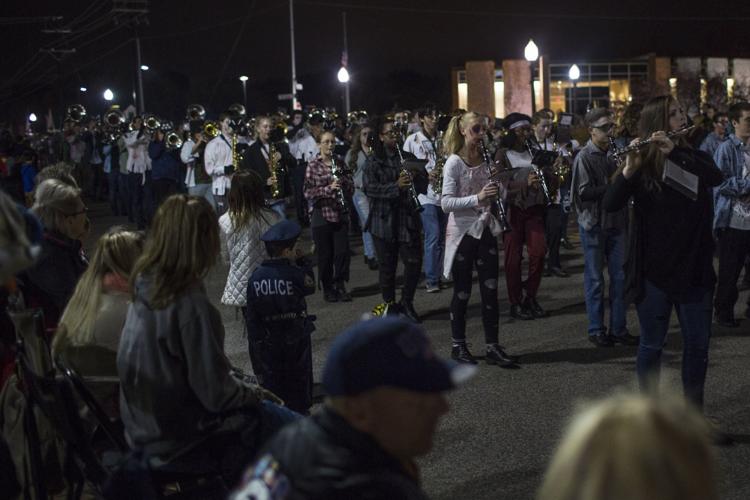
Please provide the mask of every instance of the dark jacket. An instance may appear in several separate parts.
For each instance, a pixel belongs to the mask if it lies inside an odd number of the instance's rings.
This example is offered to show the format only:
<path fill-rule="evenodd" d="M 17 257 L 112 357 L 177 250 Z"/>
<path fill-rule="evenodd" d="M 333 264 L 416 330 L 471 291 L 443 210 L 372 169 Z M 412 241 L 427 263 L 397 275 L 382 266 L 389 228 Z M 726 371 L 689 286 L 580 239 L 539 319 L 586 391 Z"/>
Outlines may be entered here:
<path fill-rule="evenodd" d="M 344 419 L 327 407 L 309 418 L 300 420 L 282 429 L 271 441 L 257 464 L 254 476 L 264 477 L 264 468 L 271 469 L 278 463 L 279 481 L 287 481 L 291 487 L 286 498 L 290 500 L 304 499 L 311 500 L 362 500 L 427 500 L 426 496 L 419 486 L 418 481 L 400 462 L 386 453 L 371 437 L 352 428 Z"/>
<path fill-rule="evenodd" d="M 612 212 L 624 208 L 632 196 L 634 203 L 634 219 L 631 224 L 629 249 L 626 264 L 626 299 L 637 303 L 641 301 L 642 279 L 646 279 L 665 292 L 675 301 L 680 301 L 688 287 L 712 288 L 716 280 L 713 264 L 714 243 L 712 233 L 713 202 L 711 189 L 722 182 L 723 176 L 709 155 L 701 151 L 676 146 L 667 158 L 685 170 L 699 177 L 698 199 L 694 201 L 660 181 L 658 185 L 660 189 L 646 189 L 639 169 L 629 180 L 619 173 L 606 192 L 603 202 L 605 210 Z"/>
<path fill-rule="evenodd" d="M 240 170 L 251 170 L 256 172 L 264 182 L 270 177 L 269 163 L 262 150 L 263 146 L 259 140 L 249 146 L 246 150 L 240 163 Z M 296 159 L 291 155 L 287 144 L 282 142 L 275 145 L 277 152 L 281 153 L 281 158 L 279 168 L 280 172 L 277 172 L 277 176 L 280 192 L 279 198 L 287 196 L 291 194 L 289 186 L 289 175 L 291 171 L 297 164 Z M 264 195 L 266 199 L 272 199 L 271 188 L 264 183 Z"/>
<path fill-rule="evenodd" d="M 85 270 L 88 264 L 80 241 L 71 239 L 57 232 L 45 231 L 42 242 L 40 256 L 34 266 L 20 275 L 21 285 L 25 300 L 28 307 L 39 307 L 43 310 L 46 329 L 55 329 L 62 313 L 73 293 L 79 279 Z"/>
<path fill-rule="evenodd" d="M 168 150 L 164 141 L 150 141 L 148 148 L 148 154 L 152 161 L 152 180 L 169 179 L 179 183 L 182 178 L 180 170 L 182 164 L 175 151 Z"/>

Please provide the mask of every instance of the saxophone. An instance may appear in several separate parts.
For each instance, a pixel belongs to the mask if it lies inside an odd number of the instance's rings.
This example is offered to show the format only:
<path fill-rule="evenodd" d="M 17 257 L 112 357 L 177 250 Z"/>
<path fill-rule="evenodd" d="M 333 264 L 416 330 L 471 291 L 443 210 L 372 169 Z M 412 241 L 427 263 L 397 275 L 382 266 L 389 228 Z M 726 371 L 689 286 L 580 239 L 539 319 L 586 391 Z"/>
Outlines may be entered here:
<path fill-rule="evenodd" d="M 443 177 L 443 169 L 447 159 L 442 150 L 442 140 L 443 132 L 438 130 L 438 132 L 435 144 L 435 163 L 432 171 L 436 173 L 431 183 L 431 187 L 436 195 L 441 195 L 442 191 Z"/>
<path fill-rule="evenodd" d="M 240 167 L 240 160 L 239 155 L 237 149 L 237 132 L 233 132 L 231 140 L 231 150 L 232 164 L 234 167 L 235 171 L 238 171 Z"/>
<path fill-rule="evenodd" d="M 277 199 L 280 197 L 279 172 L 279 160 L 276 148 L 275 143 L 270 143 L 269 148 L 268 159 L 271 183 L 270 187 L 271 191 L 271 195 L 273 199 Z"/>

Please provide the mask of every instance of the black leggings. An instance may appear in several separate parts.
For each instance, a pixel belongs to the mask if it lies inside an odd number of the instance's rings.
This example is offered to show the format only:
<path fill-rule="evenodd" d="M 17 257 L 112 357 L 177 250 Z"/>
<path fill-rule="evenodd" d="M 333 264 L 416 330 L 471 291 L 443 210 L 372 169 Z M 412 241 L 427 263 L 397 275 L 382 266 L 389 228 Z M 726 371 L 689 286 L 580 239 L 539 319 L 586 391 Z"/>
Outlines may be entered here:
<path fill-rule="evenodd" d="M 345 221 L 333 223 L 329 222 L 321 226 L 312 227 L 312 234 L 318 259 L 318 273 L 320 281 L 326 291 L 331 289 L 336 284 L 349 281 L 350 256 L 349 252 L 348 225 Z"/>
<path fill-rule="evenodd" d="M 480 240 L 467 235 L 462 238 L 453 261 L 452 270 L 454 282 L 454 292 L 450 307 L 452 337 L 454 341 L 465 341 L 466 313 L 472 289 L 472 270 L 475 264 L 478 274 L 481 302 L 482 320 L 487 344 L 497 343 L 499 324 L 498 283 L 499 263 L 498 259 L 497 240 L 491 233 L 489 229 L 485 229 Z"/>

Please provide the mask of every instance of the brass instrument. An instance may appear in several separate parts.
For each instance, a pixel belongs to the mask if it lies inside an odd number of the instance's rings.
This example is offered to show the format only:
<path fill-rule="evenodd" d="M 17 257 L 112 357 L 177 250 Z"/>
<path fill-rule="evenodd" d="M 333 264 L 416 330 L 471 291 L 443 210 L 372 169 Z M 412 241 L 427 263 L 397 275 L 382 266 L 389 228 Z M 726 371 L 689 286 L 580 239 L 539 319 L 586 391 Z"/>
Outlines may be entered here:
<path fill-rule="evenodd" d="M 498 173 L 494 171 L 492 167 L 497 163 L 492 158 L 483 139 L 479 143 L 479 149 L 486 166 L 488 175 L 490 176 L 490 183 L 491 183 L 500 187 L 499 182 L 491 179 L 492 175 Z M 499 224 L 503 233 L 511 231 L 508 221 L 507 214 L 504 206 L 502 200 L 499 199 L 499 192 L 498 194 L 498 198 L 491 203 L 496 210 Z"/>
<path fill-rule="evenodd" d="M 532 171 L 536 174 L 539 180 L 539 184 L 541 188 L 544 195 L 546 205 L 552 204 L 553 199 L 542 170 L 538 166 L 531 162 L 531 167 Z M 526 139 L 525 143 L 526 147 L 530 155 L 533 163 L 534 154 L 531 140 Z"/>
<path fill-rule="evenodd" d="M 202 120 L 205 118 L 206 113 L 205 109 L 202 105 L 198 104 L 192 104 L 188 106 L 186 114 L 186 118 L 191 121 L 195 121 Z"/>
<path fill-rule="evenodd" d="M 121 135 L 127 131 L 125 125 L 126 120 L 122 112 L 118 109 L 113 109 L 104 114 L 103 125 L 103 142 L 106 144 L 112 144 L 116 142 Z"/>
<path fill-rule="evenodd" d="M 234 167 L 235 171 L 239 170 L 240 164 L 240 159 L 237 148 L 237 131 L 233 131 L 231 138 L 231 150 L 232 164 Z"/>
<path fill-rule="evenodd" d="M 279 182 L 279 173 L 280 163 L 275 143 L 271 142 L 269 145 L 268 160 L 271 183 L 270 187 L 271 191 L 271 195 L 273 199 L 279 199 L 281 194 Z"/>
<path fill-rule="evenodd" d="M 438 131 L 435 143 L 435 163 L 432 171 L 434 174 L 431 186 L 435 194 L 439 195 L 442 193 L 443 177 L 443 169 L 447 159 L 446 155 L 442 152 L 443 146 L 443 131 Z"/>
<path fill-rule="evenodd" d="M 166 134 L 165 141 L 168 149 L 178 149 L 182 147 L 183 142 L 181 137 L 179 133 L 175 130 L 171 130 Z"/>
<path fill-rule="evenodd" d="M 335 197 L 336 201 L 339 206 L 341 214 L 345 215 L 348 214 L 348 205 L 347 205 L 343 189 L 344 188 L 340 187 L 336 190 Z M 344 170 L 336 163 L 335 159 L 335 155 L 331 155 L 331 171 L 332 175 L 335 179 L 340 181 L 345 174 Z"/>
<path fill-rule="evenodd" d="M 155 115 L 148 114 L 144 118 L 143 122 L 145 127 L 148 131 L 152 133 L 161 128 L 161 123 Z"/>
<path fill-rule="evenodd" d="M 206 121 L 203 127 L 203 134 L 206 138 L 207 141 L 212 139 L 218 136 L 220 132 L 219 128 L 217 123 L 213 121 Z"/>
<path fill-rule="evenodd" d="M 245 106 L 239 103 L 234 103 L 229 106 L 228 111 L 230 114 L 236 117 L 243 118 L 246 116 L 246 110 Z"/>
<path fill-rule="evenodd" d="M 85 118 L 87 113 L 85 107 L 80 104 L 74 104 L 67 107 L 66 114 L 66 118 L 74 122 L 79 123 Z"/>
<path fill-rule="evenodd" d="M 637 152 L 649 145 L 653 142 L 653 139 L 648 138 L 622 148 L 617 148 L 615 145 L 612 155 L 617 164 L 620 165 L 628 154 L 631 153 Z M 669 138 L 684 134 L 693 129 L 696 125 L 686 125 L 676 130 L 672 131 L 666 133 L 666 137 Z M 614 140 L 610 143 L 614 145 Z"/>

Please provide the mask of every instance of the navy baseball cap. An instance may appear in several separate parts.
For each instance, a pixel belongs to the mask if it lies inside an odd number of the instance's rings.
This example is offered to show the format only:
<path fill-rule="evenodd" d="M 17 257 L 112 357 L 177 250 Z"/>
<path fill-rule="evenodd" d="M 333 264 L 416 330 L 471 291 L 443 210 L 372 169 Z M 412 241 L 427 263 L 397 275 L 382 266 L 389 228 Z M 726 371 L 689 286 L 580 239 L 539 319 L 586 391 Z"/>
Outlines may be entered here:
<path fill-rule="evenodd" d="M 323 374 L 323 389 L 328 396 L 354 396 L 378 387 L 386 386 L 426 393 L 442 392 L 452 389 L 476 373 L 476 366 L 448 361 L 437 357 L 423 329 L 414 323 L 397 318 L 386 317 L 365 320 L 349 328 L 335 339 L 329 352 Z"/>
<path fill-rule="evenodd" d="M 297 223 L 290 220 L 284 220 L 277 223 L 272 226 L 262 235 L 260 239 L 265 242 L 273 242 L 288 241 L 297 238 L 301 233 L 301 226 Z"/>

